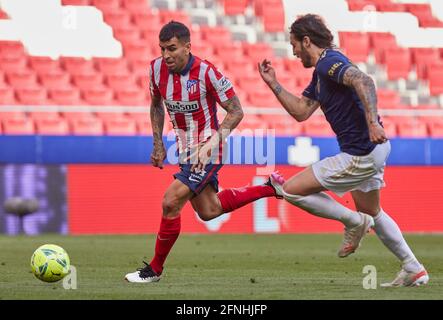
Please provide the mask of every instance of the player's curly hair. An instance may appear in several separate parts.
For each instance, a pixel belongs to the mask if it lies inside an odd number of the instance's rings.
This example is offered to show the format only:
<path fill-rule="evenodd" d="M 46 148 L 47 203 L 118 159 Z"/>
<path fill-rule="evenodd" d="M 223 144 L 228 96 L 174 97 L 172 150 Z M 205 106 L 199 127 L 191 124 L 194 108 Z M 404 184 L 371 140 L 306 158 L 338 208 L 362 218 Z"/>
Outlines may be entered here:
<path fill-rule="evenodd" d="M 183 23 L 171 20 L 171 21 L 164 25 L 160 31 L 159 36 L 159 41 L 164 42 L 168 41 L 174 37 L 183 42 L 190 42 L 190 32 L 188 28 Z"/>
<path fill-rule="evenodd" d="M 290 28 L 290 32 L 298 41 L 302 41 L 305 36 L 309 37 L 312 43 L 313 43 L 320 48 L 330 48 L 334 46 L 333 41 L 333 36 L 331 32 L 327 27 L 325 23 L 322 18 L 318 15 L 314 14 L 307 14 L 298 17 L 293 23 Z"/>

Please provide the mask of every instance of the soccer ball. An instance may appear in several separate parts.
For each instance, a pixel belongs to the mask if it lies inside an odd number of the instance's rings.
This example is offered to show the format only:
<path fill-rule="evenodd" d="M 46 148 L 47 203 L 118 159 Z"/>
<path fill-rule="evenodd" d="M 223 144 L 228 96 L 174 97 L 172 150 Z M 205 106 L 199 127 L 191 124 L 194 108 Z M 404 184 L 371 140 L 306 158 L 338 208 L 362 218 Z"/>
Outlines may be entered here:
<path fill-rule="evenodd" d="M 59 246 L 52 244 L 45 244 L 36 249 L 31 258 L 31 268 L 34 275 L 39 279 L 45 282 L 55 282 L 60 280 L 68 274 L 70 266 L 70 261 L 69 257 L 67 253 L 64 249 Z"/>

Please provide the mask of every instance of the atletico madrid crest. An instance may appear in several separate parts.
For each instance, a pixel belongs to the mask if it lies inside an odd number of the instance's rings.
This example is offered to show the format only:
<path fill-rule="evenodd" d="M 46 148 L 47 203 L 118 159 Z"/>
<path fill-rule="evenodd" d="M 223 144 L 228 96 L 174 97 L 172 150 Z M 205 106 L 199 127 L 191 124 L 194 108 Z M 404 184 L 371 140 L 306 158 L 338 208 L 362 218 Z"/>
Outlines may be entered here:
<path fill-rule="evenodd" d="M 187 83 L 187 90 L 189 94 L 193 94 L 197 92 L 198 80 L 188 80 Z"/>

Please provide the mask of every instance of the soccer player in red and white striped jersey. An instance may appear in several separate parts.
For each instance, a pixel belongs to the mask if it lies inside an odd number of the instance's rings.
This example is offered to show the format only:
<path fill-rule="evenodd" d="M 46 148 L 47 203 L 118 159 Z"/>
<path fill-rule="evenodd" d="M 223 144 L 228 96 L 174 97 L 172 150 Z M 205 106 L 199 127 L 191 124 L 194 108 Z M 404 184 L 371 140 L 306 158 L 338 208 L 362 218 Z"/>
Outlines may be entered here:
<path fill-rule="evenodd" d="M 243 117 L 242 107 L 231 82 L 210 63 L 191 54 L 190 32 L 186 26 L 179 22 L 171 21 L 160 30 L 159 39 L 162 56 L 152 61 L 149 68 L 150 80 L 150 89 L 152 100 L 150 110 L 154 144 L 151 161 L 155 167 L 163 168 L 163 162 L 166 157 L 166 151 L 162 141 L 164 117 L 164 107 L 166 107 L 174 128 L 178 147 L 180 171 L 174 175 L 175 179 L 165 192 L 162 204 L 163 214 L 159 232 L 156 240 L 155 255 L 149 264 L 144 262 L 145 266 L 132 273 L 127 274 L 125 279 L 130 282 L 148 283 L 160 280 L 165 260 L 180 233 L 180 211 L 188 200 L 202 220 L 208 221 L 224 213 L 232 211 L 260 198 L 277 196 L 274 188 L 269 181 L 263 185 L 224 190 L 218 193 L 218 172 L 223 164 L 223 150 L 224 142 L 229 134 L 239 123 Z M 220 125 L 217 118 L 217 104 L 228 112 Z"/>

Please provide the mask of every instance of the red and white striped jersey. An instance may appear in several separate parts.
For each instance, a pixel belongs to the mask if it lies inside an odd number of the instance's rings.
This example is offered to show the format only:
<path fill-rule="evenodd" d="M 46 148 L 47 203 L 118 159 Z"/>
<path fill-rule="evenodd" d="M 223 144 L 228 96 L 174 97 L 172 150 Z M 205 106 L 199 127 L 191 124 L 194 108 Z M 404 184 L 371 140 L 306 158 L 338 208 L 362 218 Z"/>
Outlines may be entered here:
<path fill-rule="evenodd" d="M 216 69 L 211 63 L 191 55 L 188 63 L 184 70 L 180 73 L 170 73 L 163 58 L 160 57 L 152 61 L 150 65 L 150 90 L 152 96 L 161 97 L 170 117 L 177 137 L 178 147 L 180 153 L 188 151 L 191 147 L 196 145 L 200 142 L 207 140 L 219 127 L 217 115 L 217 103 L 225 102 L 236 95 L 231 82 Z"/>

